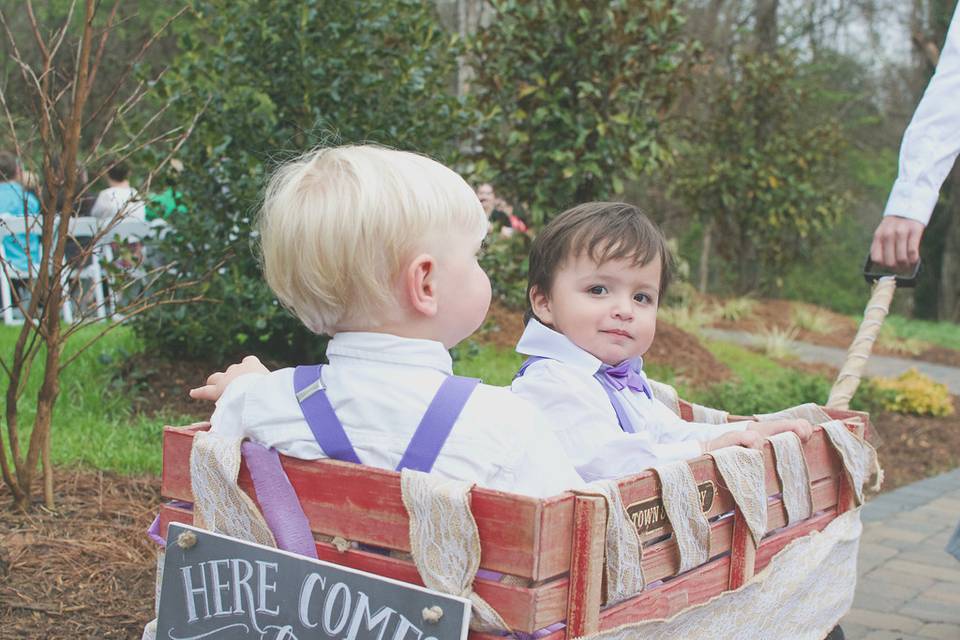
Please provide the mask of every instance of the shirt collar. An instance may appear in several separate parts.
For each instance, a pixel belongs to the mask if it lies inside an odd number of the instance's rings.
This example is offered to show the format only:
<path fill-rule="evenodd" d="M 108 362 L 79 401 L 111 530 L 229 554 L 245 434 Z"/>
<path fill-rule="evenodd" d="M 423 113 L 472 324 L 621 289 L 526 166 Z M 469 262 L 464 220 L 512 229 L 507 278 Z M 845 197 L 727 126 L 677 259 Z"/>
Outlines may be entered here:
<path fill-rule="evenodd" d="M 430 368 L 435 369 L 447 375 L 452 375 L 452 358 L 441 342 L 423 339 L 407 338 L 385 333 L 365 332 L 339 332 L 328 343 L 326 354 L 334 359 L 339 357 Z"/>
<path fill-rule="evenodd" d="M 579 347 L 562 334 L 546 326 L 533 317 L 528 322 L 524 331 L 516 347 L 516 351 L 524 355 L 541 357 L 556 360 L 577 368 L 587 371 L 592 374 L 598 371 L 603 364 L 601 360 Z M 642 358 L 637 357 L 638 368 L 642 371 Z"/>

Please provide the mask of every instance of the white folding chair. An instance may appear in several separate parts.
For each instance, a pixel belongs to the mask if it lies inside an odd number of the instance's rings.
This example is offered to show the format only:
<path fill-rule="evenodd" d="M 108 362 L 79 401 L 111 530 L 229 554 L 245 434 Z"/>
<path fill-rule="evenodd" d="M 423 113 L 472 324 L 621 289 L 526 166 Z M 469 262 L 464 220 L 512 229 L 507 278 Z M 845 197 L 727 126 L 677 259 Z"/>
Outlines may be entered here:
<path fill-rule="evenodd" d="M 0 274 L 0 302 L 3 306 L 3 320 L 6 325 L 22 324 L 23 318 L 17 319 L 14 314 L 12 282 L 20 280 L 27 281 L 37 277 L 39 270 L 39 263 L 43 258 L 41 251 L 31 252 L 31 236 L 39 236 L 41 230 L 39 218 L 8 215 L 0 215 L 0 257 L 2 257 L 4 274 Z M 73 315 L 70 303 L 66 270 L 63 270 L 61 283 L 64 296 L 61 311 L 64 321 L 73 323 Z M 30 255 L 26 265 L 17 264 L 17 256 L 8 255 L 8 246 L 19 247 L 24 256 Z"/>
<path fill-rule="evenodd" d="M 107 317 L 107 311 L 103 287 L 105 282 L 104 272 L 100 261 L 106 258 L 106 253 L 110 251 L 108 239 L 104 237 L 95 241 L 99 232 L 106 223 L 98 218 L 86 216 L 70 218 L 69 235 L 79 249 L 79 256 L 86 255 L 87 259 L 84 264 L 76 265 L 76 277 L 78 282 L 89 281 L 94 298 L 96 315 L 98 319 L 103 320 Z M 82 285 L 79 294 L 83 298 Z M 82 306 L 81 300 L 77 300 L 78 306 Z"/>

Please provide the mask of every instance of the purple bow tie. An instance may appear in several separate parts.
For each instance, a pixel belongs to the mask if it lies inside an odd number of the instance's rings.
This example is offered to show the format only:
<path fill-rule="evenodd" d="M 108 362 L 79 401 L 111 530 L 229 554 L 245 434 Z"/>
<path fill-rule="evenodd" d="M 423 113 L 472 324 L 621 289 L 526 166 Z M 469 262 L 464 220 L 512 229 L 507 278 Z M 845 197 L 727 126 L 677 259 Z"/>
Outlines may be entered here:
<path fill-rule="evenodd" d="M 653 396 L 651 387 L 642 372 L 642 360 L 636 358 L 627 360 L 616 366 L 603 365 L 597 375 L 614 389 L 621 390 L 626 387 L 637 392 L 642 391 L 652 400 Z"/>

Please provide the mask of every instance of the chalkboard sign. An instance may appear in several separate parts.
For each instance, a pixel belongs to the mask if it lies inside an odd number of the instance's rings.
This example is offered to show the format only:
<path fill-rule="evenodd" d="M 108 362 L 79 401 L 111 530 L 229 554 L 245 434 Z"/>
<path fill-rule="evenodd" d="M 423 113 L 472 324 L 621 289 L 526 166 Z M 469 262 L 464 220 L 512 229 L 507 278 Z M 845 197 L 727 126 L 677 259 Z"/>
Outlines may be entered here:
<path fill-rule="evenodd" d="M 181 524 L 170 523 L 163 571 L 156 638 L 160 640 L 212 640 L 235 639 L 279 640 L 333 639 L 344 640 L 463 640 L 467 637 L 470 614 L 470 600 L 442 594 L 425 588 L 247 542 Z"/>

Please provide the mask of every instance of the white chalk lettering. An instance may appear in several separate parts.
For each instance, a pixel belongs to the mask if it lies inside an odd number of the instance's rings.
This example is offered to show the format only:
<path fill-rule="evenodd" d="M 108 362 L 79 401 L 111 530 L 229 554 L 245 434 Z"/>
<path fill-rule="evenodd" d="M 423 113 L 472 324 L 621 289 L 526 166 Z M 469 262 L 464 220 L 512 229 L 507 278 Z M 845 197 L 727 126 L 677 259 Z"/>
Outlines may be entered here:
<path fill-rule="evenodd" d="M 338 581 L 329 591 L 325 599 L 323 613 L 323 628 L 326 633 L 331 636 L 336 636 L 343 630 L 349 619 L 352 599 L 350 590 L 346 584 Z M 343 595 L 343 603 L 340 609 L 340 615 L 335 626 L 330 622 L 340 593 L 342 593 Z"/>
<path fill-rule="evenodd" d="M 412 629 L 416 635 L 416 640 L 420 640 L 423 634 L 421 630 L 412 623 L 403 615 L 399 615 L 400 620 L 393 636 L 392 640 L 404 640 L 408 631 Z"/>
<path fill-rule="evenodd" d="M 368 596 L 362 592 L 358 592 L 357 597 L 357 602 L 347 635 L 345 636 L 345 640 L 356 640 L 361 624 L 365 625 L 366 630 L 373 631 L 375 627 L 380 626 L 377 635 L 377 640 L 382 640 L 385 631 L 389 623 L 390 617 L 397 611 L 387 606 L 381 607 L 376 613 L 371 616 Z"/>
<path fill-rule="evenodd" d="M 225 565 L 225 569 L 229 572 L 230 562 L 227 558 L 226 559 L 212 560 L 207 563 L 210 574 L 210 579 L 213 598 L 213 616 L 228 616 L 234 612 L 230 609 L 224 610 L 223 605 L 222 590 L 227 589 L 229 594 L 230 581 L 221 582 L 221 576 L 219 566 L 221 564 Z"/>
<path fill-rule="evenodd" d="M 195 598 L 197 594 L 202 595 L 204 611 L 204 618 L 209 617 L 209 604 L 207 599 L 206 584 L 206 578 L 204 568 L 205 563 L 201 562 L 198 566 L 199 570 L 199 574 L 203 585 L 199 587 L 193 587 L 192 571 L 193 565 L 181 567 L 181 571 L 188 615 L 188 622 L 194 622 L 198 620 Z"/>
<path fill-rule="evenodd" d="M 276 592 L 276 582 L 269 582 L 266 574 L 268 569 L 278 572 L 278 564 L 257 560 L 256 563 L 258 565 L 259 599 L 256 611 L 259 613 L 266 613 L 274 616 L 279 615 L 279 608 L 271 609 L 267 607 L 267 591 Z"/>
<path fill-rule="evenodd" d="M 316 573 L 311 573 L 305 579 L 300 591 L 298 612 L 300 621 L 307 629 L 315 628 L 319 622 L 311 623 L 308 617 L 308 611 L 314 587 L 318 582 L 321 589 L 325 589 L 326 578 Z"/>
<path fill-rule="evenodd" d="M 249 584 L 249 580 L 253 575 L 253 568 L 250 562 L 244 559 L 232 559 L 232 566 L 233 587 L 234 601 L 234 613 L 241 614 L 245 613 L 243 602 L 243 596 L 246 595 L 251 613 L 255 608 L 253 591 Z M 243 577 L 241 577 L 241 564 L 244 570 Z"/>

